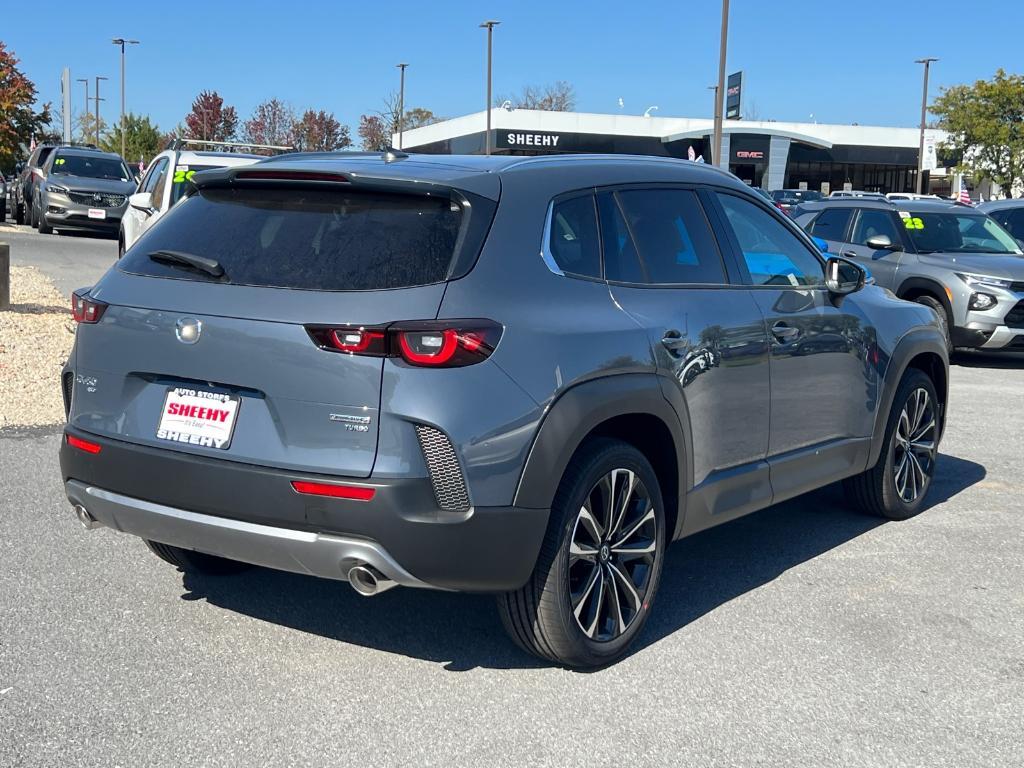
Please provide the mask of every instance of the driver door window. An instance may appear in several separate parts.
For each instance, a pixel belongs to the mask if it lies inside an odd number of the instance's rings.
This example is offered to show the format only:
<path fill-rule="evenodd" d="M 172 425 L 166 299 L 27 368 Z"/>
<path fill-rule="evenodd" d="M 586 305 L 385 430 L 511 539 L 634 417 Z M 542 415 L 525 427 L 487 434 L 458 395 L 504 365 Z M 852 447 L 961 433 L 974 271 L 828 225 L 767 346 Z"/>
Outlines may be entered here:
<path fill-rule="evenodd" d="M 824 274 L 822 262 L 810 251 L 798 237 L 772 215 L 755 204 L 732 194 L 716 193 L 735 238 L 753 284 L 801 287 L 822 285 Z"/>

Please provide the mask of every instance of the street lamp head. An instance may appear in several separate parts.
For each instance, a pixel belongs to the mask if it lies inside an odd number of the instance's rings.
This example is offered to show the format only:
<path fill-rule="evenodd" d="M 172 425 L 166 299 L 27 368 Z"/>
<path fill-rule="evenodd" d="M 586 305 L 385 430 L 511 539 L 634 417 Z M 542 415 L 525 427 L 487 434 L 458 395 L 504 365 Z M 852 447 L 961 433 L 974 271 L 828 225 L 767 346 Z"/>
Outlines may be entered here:
<path fill-rule="evenodd" d="M 500 24 L 501 22 L 497 20 L 488 20 L 478 25 L 482 28 L 487 28 L 489 29 Z"/>
<path fill-rule="evenodd" d="M 927 57 L 921 59 L 915 60 L 914 64 L 915 63 L 922 64 L 929 64 L 933 62 L 939 61 L 939 59 L 935 57 Z"/>
<path fill-rule="evenodd" d="M 403 62 L 396 65 L 396 67 L 401 69 L 403 70 L 409 66 L 408 63 Z"/>

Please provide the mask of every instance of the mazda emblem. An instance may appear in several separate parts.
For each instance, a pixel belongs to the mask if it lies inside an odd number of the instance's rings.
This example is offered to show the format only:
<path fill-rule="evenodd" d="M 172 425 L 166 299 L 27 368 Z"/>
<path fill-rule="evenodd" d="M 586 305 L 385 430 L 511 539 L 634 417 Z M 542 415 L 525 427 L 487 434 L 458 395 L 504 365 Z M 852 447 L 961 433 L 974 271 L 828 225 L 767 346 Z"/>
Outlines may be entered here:
<path fill-rule="evenodd" d="M 202 323 L 198 319 L 190 318 L 182 318 L 177 321 L 175 329 L 176 336 L 179 341 L 186 344 L 194 344 L 199 340 L 202 330 Z"/>

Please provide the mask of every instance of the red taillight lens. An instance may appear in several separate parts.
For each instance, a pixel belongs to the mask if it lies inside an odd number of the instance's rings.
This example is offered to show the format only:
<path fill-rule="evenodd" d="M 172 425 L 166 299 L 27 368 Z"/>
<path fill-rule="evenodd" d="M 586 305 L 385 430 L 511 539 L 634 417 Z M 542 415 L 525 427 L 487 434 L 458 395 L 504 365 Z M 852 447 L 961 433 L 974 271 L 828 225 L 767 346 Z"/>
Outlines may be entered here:
<path fill-rule="evenodd" d="M 421 367 L 462 367 L 486 360 L 493 352 L 502 334 L 502 326 L 489 320 L 454 320 L 441 321 L 405 322 L 371 328 L 352 326 L 307 326 L 307 331 L 315 343 L 326 351 L 343 352 L 355 355 L 399 358 L 409 365 Z"/>
<path fill-rule="evenodd" d="M 68 445 L 72 447 L 94 455 L 100 453 L 102 449 L 101 445 L 83 439 L 70 434 L 69 433 L 66 437 Z"/>
<path fill-rule="evenodd" d="M 371 501 L 375 494 L 375 489 L 370 487 L 331 484 L 302 481 L 292 481 L 291 485 L 296 492 L 306 495 L 313 495 L 362 501 Z"/>
<path fill-rule="evenodd" d="M 108 304 L 89 298 L 86 292 L 74 292 L 71 298 L 71 304 L 73 319 L 79 323 L 90 324 L 97 323 L 102 316 Z"/>
<path fill-rule="evenodd" d="M 239 180 L 276 181 L 303 181 L 348 183 L 349 179 L 343 175 L 337 174 L 301 171 L 269 170 L 239 171 L 234 177 Z"/>

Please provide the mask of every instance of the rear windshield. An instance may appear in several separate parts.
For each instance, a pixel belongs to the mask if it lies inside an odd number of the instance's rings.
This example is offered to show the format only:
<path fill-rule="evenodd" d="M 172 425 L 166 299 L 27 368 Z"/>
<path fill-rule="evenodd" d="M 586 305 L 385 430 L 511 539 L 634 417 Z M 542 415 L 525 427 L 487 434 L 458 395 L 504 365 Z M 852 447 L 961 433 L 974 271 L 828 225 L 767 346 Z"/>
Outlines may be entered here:
<path fill-rule="evenodd" d="M 1017 241 L 988 216 L 972 213 L 921 212 L 900 212 L 907 233 L 919 253 L 945 252 L 958 253 L 1020 254 Z"/>
<path fill-rule="evenodd" d="M 185 199 L 139 239 L 118 264 L 122 271 L 150 276 L 257 286 L 333 291 L 375 290 L 419 286 L 445 281 L 452 263 L 463 217 L 462 206 L 446 198 L 340 190 L 263 188 L 259 189 L 206 189 Z M 219 277 L 186 265 L 150 259 L 151 253 L 169 251 L 216 260 L 225 273 Z"/>
<path fill-rule="evenodd" d="M 102 156 L 92 156 L 76 155 L 60 153 L 55 157 L 50 173 L 54 175 L 67 175 L 88 178 L 129 181 L 131 177 L 127 168 L 121 160 Z"/>
<path fill-rule="evenodd" d="M 807 202 L 821 199 L 822 196 L 820 192 L 812 190 L 776 190 L 771 193 L 773 197 L 777 202 L 794 203 Z"/>

